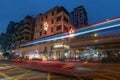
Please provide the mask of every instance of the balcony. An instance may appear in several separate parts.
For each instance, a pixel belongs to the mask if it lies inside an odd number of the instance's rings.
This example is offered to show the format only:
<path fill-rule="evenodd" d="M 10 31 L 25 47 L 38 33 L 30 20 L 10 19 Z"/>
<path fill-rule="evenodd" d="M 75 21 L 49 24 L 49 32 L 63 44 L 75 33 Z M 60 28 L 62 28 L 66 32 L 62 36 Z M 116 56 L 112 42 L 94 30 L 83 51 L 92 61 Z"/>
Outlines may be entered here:
<path fill-rule="evenodd" d="M 28 40 L 23 39 L 22 41 L 21 39 L 21 43 L 24 43 L 28 41 Z"/>

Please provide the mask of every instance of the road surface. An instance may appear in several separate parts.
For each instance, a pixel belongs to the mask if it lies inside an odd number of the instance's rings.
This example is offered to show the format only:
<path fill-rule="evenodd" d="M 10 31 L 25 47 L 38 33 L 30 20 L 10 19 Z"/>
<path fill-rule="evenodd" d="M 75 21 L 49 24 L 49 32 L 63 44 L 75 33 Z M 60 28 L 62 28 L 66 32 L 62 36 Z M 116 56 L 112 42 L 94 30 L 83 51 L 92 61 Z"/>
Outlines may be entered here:
<path fill-rule="evenodd" d="M 20 67 L 17 65 L 12 65 L 11 63 L 3 61 L 0 61 L 0 80 L 80 80 L 75 77 L 73 77 L 57 74 L 52 74 L 49 72 L 42 72 L 37 70 L 33 70 L 21 67 Z"/>
<path fill-rule="evenodd" d="M 120 64 L 108 64 L 92 63 L 88 63 L 72 62 L 53 62 L 33 61 L 29 61 L 26 63 L 10 63 L 6 61 L 1 61 L 0 64 L 0 80 L 120 80 Z M 73 75 L 74 77 L 70 76 Z M 43 71 L 45 72 L 42 72 Z"/>

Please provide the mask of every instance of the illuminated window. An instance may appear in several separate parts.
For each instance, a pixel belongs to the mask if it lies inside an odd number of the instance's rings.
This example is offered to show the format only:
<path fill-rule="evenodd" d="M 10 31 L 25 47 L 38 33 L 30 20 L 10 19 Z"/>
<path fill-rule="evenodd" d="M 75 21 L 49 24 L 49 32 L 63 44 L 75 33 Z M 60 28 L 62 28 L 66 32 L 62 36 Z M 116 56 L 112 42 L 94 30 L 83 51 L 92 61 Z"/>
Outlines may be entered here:
<path fill-rule="evenodd" d="M 43 27 L 44 25 L 44 30 L 47 31 L 48 29 L 48 23 L 46 22 L 44 22 Z"/>

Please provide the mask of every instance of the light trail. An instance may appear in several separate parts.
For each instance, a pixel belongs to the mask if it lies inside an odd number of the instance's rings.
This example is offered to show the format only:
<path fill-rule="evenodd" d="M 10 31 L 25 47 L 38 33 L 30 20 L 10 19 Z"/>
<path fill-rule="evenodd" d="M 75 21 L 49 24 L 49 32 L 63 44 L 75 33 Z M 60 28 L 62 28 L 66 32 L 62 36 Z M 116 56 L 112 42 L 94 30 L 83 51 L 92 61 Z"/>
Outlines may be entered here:
<path fill-rule="evenodd" d="M 108 29 L 120 26 L 120 24 L 116 24 L 118 25 L 109 26 L 101 28 L 91 30 L 82 32 L 76 33 L 75 36 L 86 34 L 92 32 L 94 32 L 102 30 Z"/>
<path fill-rule="evenodd" d="M 99 26 L 100 25 L 99 27 L 97 27 L 94 25 L 86 28 L 80 29 L 75 31 L 74 36 L 78 36 L 83 35 L 89 33 L 98 31 L 105 30 L 113 28 L 118 27 L 120 26 L 120 24 L 111 25 L 109 26 L 105 26 L 106 24 L 101 26 L 100 23 L 101 24 L 100 22 Z M 69 38 L 70 37 L 69 33 L 62 33 L 64 34 L 60 34 L 53 36 L 41 39 L 32 41 L 24 44 L 20 45 L 22 47 L 23 46 L 27 46 L 40 43 L 45 42 L 53 41 L 62 39 Z M 110 21 L 109 22 L 110 24 Z M 117 21 L 117 23 L 118 23 L 118 22 Z M 104 23 L 102 23 L 102 24 L 103 24 Z M 107 23 L 107 25 L 108 25 L 108 24 Z"/>

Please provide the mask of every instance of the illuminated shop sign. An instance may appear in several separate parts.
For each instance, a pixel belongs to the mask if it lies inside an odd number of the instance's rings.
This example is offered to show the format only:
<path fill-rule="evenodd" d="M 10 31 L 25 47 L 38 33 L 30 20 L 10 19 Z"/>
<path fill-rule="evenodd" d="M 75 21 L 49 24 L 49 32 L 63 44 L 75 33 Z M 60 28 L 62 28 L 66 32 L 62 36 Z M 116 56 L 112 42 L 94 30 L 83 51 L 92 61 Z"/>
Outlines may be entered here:
<path fill-rule="evenodd" d="M 68 45 L 62 44 L 56 44 L 55 43 L 54 48 L 65 48 L 69 49 L 70 47 Z"/>

